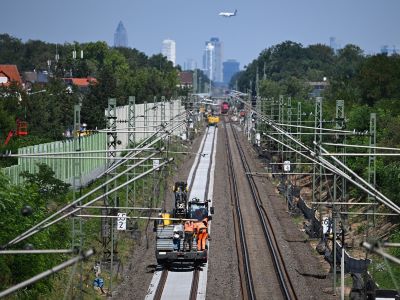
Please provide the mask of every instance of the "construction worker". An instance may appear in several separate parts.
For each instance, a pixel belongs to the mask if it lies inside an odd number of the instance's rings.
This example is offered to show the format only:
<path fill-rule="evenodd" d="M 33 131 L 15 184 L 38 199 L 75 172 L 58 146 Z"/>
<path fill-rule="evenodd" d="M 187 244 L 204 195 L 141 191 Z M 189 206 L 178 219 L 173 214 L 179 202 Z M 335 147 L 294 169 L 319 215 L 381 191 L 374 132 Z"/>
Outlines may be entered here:
<path fill-rule="evenodd" d="M 174 249 L 178 251 L 181 251 L 181 240 L 183 236 L 183 234 L 184 226 L 181 224 L 177 224 L 173 226 L 175 227 L 174 228 L 173 239 Z"/>
<path fill-rule="evenodd" d="M 184 245 L 183 249 L 185 250 L 187 249 L 187 245 L 189 242 L 189 251 L 191 251 L 192 247 L 193 240 L 194 226 L 193 221 L 189 221 L 189 220 L 185 222 L 184 227 L 184 235 L 185 233 L 184 241 Z"/>
<path fill-rule="evenodd" d="M 206 220 L 202 220 L 204 221 L 197 222 L 197 250 L 200 251 L 205 250 L 206 242 L 208 235 L 207 225 L 208 225 Z"/>

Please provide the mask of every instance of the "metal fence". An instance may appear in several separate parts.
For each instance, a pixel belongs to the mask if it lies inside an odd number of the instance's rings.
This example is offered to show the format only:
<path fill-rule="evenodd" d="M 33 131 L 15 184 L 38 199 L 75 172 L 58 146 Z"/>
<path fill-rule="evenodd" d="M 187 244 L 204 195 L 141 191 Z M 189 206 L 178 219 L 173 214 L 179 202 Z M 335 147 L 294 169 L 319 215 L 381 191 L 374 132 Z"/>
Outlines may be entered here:
<path fill-rule="evenodd" d="M 55 173 L 56 178 L 68 183 L 72 184 L 75 177 L 80 177 L 79 183 L 75 182 L 78 185 L 84 185 L 98 175 L 101 171 L 105 169 L 107 162 L 105 153 L 91 153 L 71 154 L 71 152 L 76 152 L 76 149 L 83 151 L 107 150 L 107 133 L 97 133 L 92 135 L 81 137 L 75 140 L 73 139 L 31 146 L 18 149 L 18 154 L 60 153 L 57 158 L 43 157 L 18 158 L 18 165 L 13 166 L 1 169 L 2 172 L 8 176 L 13 184 L 19 184 L 24 181 L 20 173 L 27 170 L 30 174 L 38 171 L 37 163 L 46 163 Z M 157 102 L 145 104 L 136 104 L 135 107 L 134 125 L 135 129 L 135 141 L 137 142 L 153 133 L 157 126 L 163 122 L 168 122 L 176 116 L 183 112 L 184 108 L 180 99 L 164 102 Z M 117 130 L 126 130 L 128 115 L 128 106 L 117 107 Z M 117 145 L 117 149 L 125 149 L 128 145 L 128 133 L 124 132 L 119 132 L 117 139 L 121 142 Z M 88 159 L 79 158 L 78 162 L 74 162 L 73 157 L 87 157 Z M 173 134 L 182 134 L 182 128 Z M 80 144 L 76 146 L 75 142 Z"/>
<path fill-rule="evenodd" d="M 67 152 L 76 152 L 77 148 L 75 142 L 80 143 L 79 148 L 83 151 L 107 150 L 107 137 L 105 133 L 98 133 L 92 135 L 81 137 L 76 140 L 72 139 L 25 147 L 18 149 L 18 154 L 61 153 L 58 155 L 53 155 L 61 158 L 51 158 L 51 156 L 43 157 L 18 157 L 18 164 L 13 166 L 2 169 L 2 172 L 8 176 L 13 184 L 19 184 L 23 182 L 23 178 L 20 176 L 20 172 L 27 171 L 30 173 L 34 173 L 38 171 L 37 163 L 43 163 L 48 165 L 55 173 L 55 177 L 65 182 L 71 183 L 74 176 L 85 176 L 97 169 L 106 166 L 106 155 L 104 152 L 100 153 L 87 153 L 79 154 L 80 157 L 97 157 L 89 159 L 79 159 L 79 167 L 75 167 L 75 175 L 73 165 L 74 161 L 73 156 L 78 157 L 78 155 Z"/>

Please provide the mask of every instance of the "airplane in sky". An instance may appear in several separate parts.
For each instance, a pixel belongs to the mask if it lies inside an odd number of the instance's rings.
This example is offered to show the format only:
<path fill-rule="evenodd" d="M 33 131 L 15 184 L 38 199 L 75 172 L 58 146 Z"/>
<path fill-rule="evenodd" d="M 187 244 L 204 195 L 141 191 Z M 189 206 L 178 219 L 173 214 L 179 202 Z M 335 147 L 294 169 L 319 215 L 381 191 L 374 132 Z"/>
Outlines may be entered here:
<path fill-rule="evenodd" d="M 236 16 L 237 10 L 236 8 L 234 12 L 221 12 L 220 11 L 219 16 L 228 17 Z"/>

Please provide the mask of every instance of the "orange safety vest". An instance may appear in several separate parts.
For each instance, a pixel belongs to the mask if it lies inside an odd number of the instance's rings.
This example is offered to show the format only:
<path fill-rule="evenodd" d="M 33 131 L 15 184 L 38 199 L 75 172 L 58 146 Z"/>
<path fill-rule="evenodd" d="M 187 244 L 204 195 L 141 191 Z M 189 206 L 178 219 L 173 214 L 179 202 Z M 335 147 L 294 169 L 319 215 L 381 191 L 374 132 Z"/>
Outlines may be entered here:
<path fill-rule="evenodd" d="M 193 232 L 194 230 L 194 225 L 192 221 L 186 221 L 184 225 L 184 231 L 187 232 Z"/>
<path fill-rule="evenodd" d="M 207 227 L 203 222 L 199 222 L 198 227 L 198 232 L 204 231 L 205 233 L 207 229 Z"/>
<path fill-rule="evenodd" d="M 201 223 L 203 222 L 194 222 L 194 229 L 195 233 L 198 233 L 201 225 L 203 226 L 205 225 Z"/>

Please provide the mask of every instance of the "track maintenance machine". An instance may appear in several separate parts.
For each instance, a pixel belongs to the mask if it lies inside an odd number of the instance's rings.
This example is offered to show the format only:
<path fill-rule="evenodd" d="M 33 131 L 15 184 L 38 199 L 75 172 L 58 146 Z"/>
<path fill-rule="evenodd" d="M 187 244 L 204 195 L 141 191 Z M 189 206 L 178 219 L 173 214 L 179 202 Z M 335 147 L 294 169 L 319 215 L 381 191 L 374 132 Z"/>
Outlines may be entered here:
<path fill-rule="evenodd" d="M 171 213 L 161 213 L 162 219 L 155 222 L 154 229 L 156 233 L 156 258 L 158 264 L 185 263 L 201 264 L 207 262 L 207 248 L 199 249 L 197 243 L 200 239 L 200 234 L 194 230 L 192 238 L 187 240 L 185 238 L 186 233 L 184 224 L 187 220 L 195 225 L 201 223 L 205 220 L 211 220 L 211 216 L 214 212 L 214 208 L 209 206 L 210 200 L 202 200 L 195 198 L 188 200 L 188 190 L 187 183 L 183 182 L 176 182 L 174 186 L 174 197 L 175 205 Z"/>
<path fill-rule="evenodd" d="M 209 116 L 208 114 L 207 121 L 207 126 L 213 126 L 217 127 L 220 120 L 220 119 L 218 115 L 210 114 Z"/>

